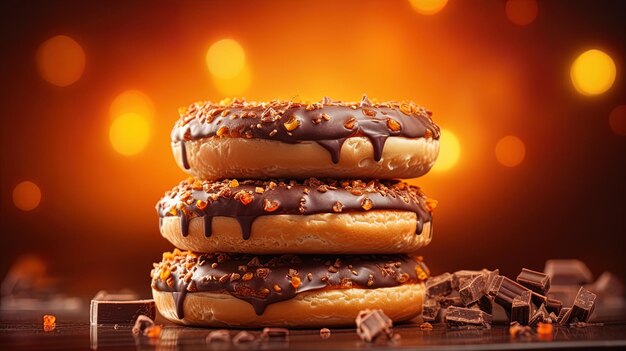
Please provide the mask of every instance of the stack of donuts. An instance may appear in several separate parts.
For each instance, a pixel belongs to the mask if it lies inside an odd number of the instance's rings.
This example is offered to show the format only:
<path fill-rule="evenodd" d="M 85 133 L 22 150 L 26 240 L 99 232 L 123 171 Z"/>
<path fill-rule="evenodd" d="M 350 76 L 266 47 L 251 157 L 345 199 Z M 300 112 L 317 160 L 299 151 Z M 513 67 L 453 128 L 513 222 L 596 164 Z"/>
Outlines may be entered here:
<path fill-rule="evenodd" d="M 165 254 L 151 272 L 153 295 L 158 309 L 165 318 L 179 324 L 216 327 L 320 327 L 352 325 L 359 311 L 368 308 L 382 309 L 394 322 L 408 320 L 420 314 L 428 269 L 416 251 L 432 240 L 432 211 L 436 204 L 419 188 L 394 179 L 419 177 L 429 171 L 438 156 L 440 128 L 432 121 L 430 112 L 410 102 L 372 102 L 365 95 L 360 102 L 334 101 L 326 97 L 318 102 L 285 101 L 255 102 L 240 99 L 195 103 L 179 110 L 180 117 L 172 131 L 172 147 L 177 164 L 191 176 L 166 193 L 157 205 L 161 234 L 177 248 Z"/>

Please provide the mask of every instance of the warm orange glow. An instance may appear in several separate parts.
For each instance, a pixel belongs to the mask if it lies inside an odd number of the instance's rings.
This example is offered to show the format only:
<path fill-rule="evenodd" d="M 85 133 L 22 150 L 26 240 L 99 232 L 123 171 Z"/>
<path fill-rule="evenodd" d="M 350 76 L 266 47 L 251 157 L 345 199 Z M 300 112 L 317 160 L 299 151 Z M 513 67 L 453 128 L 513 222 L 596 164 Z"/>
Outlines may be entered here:
<path fill-rule="evenodd" d="M 62 87 L 68 86 L 75 82 L 82 76 L 85 65 L 85 54 L 82 47 L 76 41 L 69 37 L 64 35 L 58 35 L 47 40 L 39 46 L 36 58 L 36 62 L 38 70 L 43 79 L 54 85 Z"/>
<path fill-rule="evenodd" d="M 607 54 L 602 51 L 595 49 L 591 49 L 578 56 L 572 65 L 570 73 L 572 82 L 577 91 L 584 95 L 597 95 L 606 92 L 614 83 L 616 75 L 616 66 L 612 58 Z"/>
<path fill-rule="evenodd" d="M 517 137 L 510 135 L 504 137 L 497 142 L 495 149 L 495 154 L 498 161 L 503 165 L 509 167 L 514 167 L 520 164 L 524 160 L 526 151 L 524 143 Z"/>
<path fill-rule="evenodd" d="M 533 22 L 536 18 L 538 13 L 538 5 L 536 0 L 507 0 L 505 7 L 505 12 L 508 19 L 513 23 L 520 26 L 524 26 L 529 24 Z"/>
<path fill-rule="evenodd" d="M 443 9 L 447 5 L 448 0 L 409 0 L 411 4 L 415 11 L 421 14 L 426 15 L 432 15 L 437 13 Z"/>
<path fill-rule="evenodd" d="M 211 74 L 218 79 L 228 80 L 236 78 L 244 70 L 246 62 L 245 53 L 241 45 L 236 41 L 232 39 L 223 39 L 212 44 L 206 55 L 206 64 Z"/>
<path fill-rule="evenodd" d="M 251 73 L 249 67 L 246 65 L 240 73 L 236 76 L 232 78 L 228 79 L 224 79 L 216 77 L 213 77 L 213 81 L 216 88 L 222 95 L 227 96 L 240 96 L 250 87 L 251 79 Z"/>
<path fill-rule="evenodd" d="M 455 166 L 458 161 L 460 157 L 461 149 L 460 143 L 458 139 L 454 133 L 449 130 L 442 129 L 440 139 L 440 148 L 439 155 L 437 161 L 432 169 L 435 171 L 446 171 L 450 169 Z"/>
<path fill-rule="evenodd" d="M 136 90 L 127 90 L 117 96 L 111 104 L 109 111 L 110 116 L 113 118 L 120 116 L 127 113 L 134 113 L 147 118 L 151 118 L 154 113 L 154 107 L 152 102 L 149 97 L 140 91 Z"/>
<path fill-rule="evenodd" d="M 114 150 L 121 154 L 128 156 L 134 155 L 142 151 L 146 146 L 149 140 L 150 132 L 150 126 L 146 118 L 135 113 L 126 113 L 113 120 L 109 130 L 109 138 Z"/>
<path fill-rule="evenodd" d="M 21 210 L 26 211 L 30 211 L 38 207 L 40 203 L 41 199 L 41 191 L 39 187 L 34 183 L 30 181 L 23 181 L 16 186 L 13 191 L 13 201 L 16 207 Z"/>
<path fill-rule="evenodd" d="M 614 108 L 611 112 L 609 118 L 609 123 L 612 130 L 615 134 L 622 135 L 626 136 L 626 105 L 621 105 Z"/>

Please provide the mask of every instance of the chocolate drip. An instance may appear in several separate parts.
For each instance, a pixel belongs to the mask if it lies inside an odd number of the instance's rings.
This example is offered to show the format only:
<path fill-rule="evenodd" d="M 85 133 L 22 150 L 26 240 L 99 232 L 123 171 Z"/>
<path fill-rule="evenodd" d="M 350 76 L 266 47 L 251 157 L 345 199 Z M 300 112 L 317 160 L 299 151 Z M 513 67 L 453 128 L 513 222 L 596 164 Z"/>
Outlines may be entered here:
<path fill-rule="evenodd" d="M 152 287 L 159 291 L 173 292 L 173 296 L 176 303 L 176 314 L 179 319 L 184 318 L 184 300 L 187 293 L 204 292 L 227 293 L 252 305 L 257 315 L 263 314 L 268 305 L 290 299 L 303 292 L 330 289 L 372 289 L 418 283 L 427 279 L 429 271 L 421 260 L 404 255 L 366 255 L 320 256 L 303 255 L 263 256 L 216 254 L 197 254 L 176 252 L 164 254 L 164 261 L 157 265 L 151 274 L 153 278 Z"/>
<path fill-rule="evenodd" d="M 184 169 L 186 169 L 186 170 L 190 169 L 190 166 L 188 162 L 187 154 L 186 149 L 186 145 L 184 141 L 180 141 L 179 144 L 180 144 L 181 154 L 181 161 L 183 165 Z"/>
<path fill-rule="evenodd" d="M 381 161 L 385 140 L 392 135 L 409 138 L 419 138 L 424 137 L 438 139 L 440 135 L 440 128 L 432 121 L 429 111 L 408 102 L 392 102 L 376 104 L 366 104 L 334 102 L 329 99 L 323 99 L 321 103 L 305 104 L 282 101 L 274 101 L 267 103 L 250 103 L 238 101 L 228 105 L 221 105 L 209 103 L 191 105 L 176 123 L 171 135 L 172 143 L 181 142 L 183 154 L 185 141 L 213 137 L 241 137 L 273 140 L 289 143 L 299 143 L 305 141 L 315 141 L 329 152 L 334 163 L 338 163 L 341 147 L 345 139 L 352 137 L 366 137 L 372 142 L 374 149 L 374 160 Z M 183 165 L 188 169 L 186 157 L 182 158 Z"/>
<path fill-rule="evenodd" d="M 204 223 L 203 224 L 204 234 L 207 238 L 211 236 L 212 234 L 212 217 L 207 215 L 203 216 Z"/>
<path fill-rule="evenodd" d="M 179 211 L 178 216 L 179 216 L 180 226 L 181 233 L 184 238 L 188 235 L 189 225 L 189 219 L 185 212 L 186 211 Z"/>
<path fill-rule="evenodd" d="M 178 291 L 172 292 L 175 303 L 177 316 L 180 320 L 184 318 L 184 301 L 187 294 L 187 289 L 183 287 L 180 291 Z"/>
<path fill-rule="evenodd" d="M 216 216 L 234 217 L 239 223 L 244 241 L 250 238 L 252 223 L 259 216 L 282 214 L 305 215 L 324 213 L 351 212 L 364 212 L 368 210 L 389 210 L 408 211 L 416 213 L 416 234 L 422 234 L 424 223 L 432 221 L 432 216 L 426 205 L 426 197 L 419 188 L 402 183 L 390 181 L 373 181 L 366 183 L 357 180 L 333 181 L 323 182 L 313 178 L 302 181 L 281 182 L 248 180 L 239 182 L 233 188 L 230 181 L 204 182 L 191 178 L 182 182 L 170 194 L 165 196 L 156 206 L 160 217 L 179 215 L 182 236 L 188 235 L 188 231 L 190 216 L 203 217 L 205 236 L 211 236 L 211 219 Z M 268 203 L 277 205 L 270 212 L 267 207 Z M 370 208 L 364 207 L 364 203 L 370 203 Z M 337 202 L 342 205 L 339 210 L 336 206 Z"/>
<path fill-rule="evenodd" d="M 346 139 L 345 137 L 340 139 L 332 140 L 317 140 L 316 142 L 321 146 L 325 148 L 330 154 L 333 163 L 337 164 L 339 161 L 341 148 Z"/>

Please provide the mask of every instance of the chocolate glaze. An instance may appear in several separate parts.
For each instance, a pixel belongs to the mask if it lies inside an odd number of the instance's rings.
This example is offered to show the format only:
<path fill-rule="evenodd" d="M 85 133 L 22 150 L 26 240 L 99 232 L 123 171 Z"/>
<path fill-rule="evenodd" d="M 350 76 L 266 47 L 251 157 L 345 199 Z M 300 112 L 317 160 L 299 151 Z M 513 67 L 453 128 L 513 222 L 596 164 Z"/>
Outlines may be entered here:
<path fill-rule="evenodd" d="M 184 318 L 183 304 L 187 293 L 203 292 L 226 293 L 250 303 L 258 315 L 262 315 L 268 305 L 290 299 L 303 292 L 327 289 L 372 289 L 419 283 L 428 278 L 429 270 L 419 257 L 410 257 L 406 255 L 377 255 L 317 256 L 306 255 L 258 256 L 235 254 L 200 254 L 176 251 L 164 253 L 163 261 L 154 265 L 151 275 L 153 289 L 159 291 L 172 292 L 176 303 L 177 315 L 179 319 Z"/>
<path fill-rule="evenodd" d="M 241 227 L 243 239 L 249 239 L 253 221 L 260 216 L 282 214 L 296 214 L 305 215 L 322 213 L 355 212 L 363 212 L 369 210 L 394 210 L 415 212 L 417 217 L 416 233 L 421 234 L 424 223 L 432 221 L 432 216 L 427 204 L 427 198 L 420 188 L 395 181 L 372 181 L 366 182 L 358 180 L 320 180 L 313 178 L 302 180 L 276 181 L 247 180 L 239 182 L 235 180 L 203 181 L 193 178 L 189 178 L 167 193 L 157 204 L 157 211 L 160 217 L 179 216 L 182 236 L 188 236 L 189 219 L 196 217 L 204 217 L 204 232 L 206 237 L 211 237 L 211 222 L 213 217 L 218 216 L 232 217 L 238 221 Z M 268 209 L 268 204 L 277 206 Z"/>
<path fill-rule="evenodd" d="M 306 103 L 276 100 L 262 103 L 237 100 L 217 104 L 211 102 L 195 103 L 182 110 L 180 119 L 176 123 L 171 134 L 172 143 L 181 143 L 182 162 L 186 164 L 185 141 L 217 136 L 226 137 L 258 138 L 290 143 L 297 143 L 305 141 L 313 141 L 327 149 L 333 162 L 338 164 L 341 147 L 347 138 L 362 136 L 368 138 L 373 145 L 375 161 L 381 160 L 384 144 L 388 137 L 395 136 L 410 138 L 419 138 L 424 137 L 438 139 L 440 135 L 440 129 L 433 121 L 429 111 L 410 102 L 395 102 L 373 103 L 364 95 L 361 103 L 334 101 L 326 97 L 317 103 Z"/>

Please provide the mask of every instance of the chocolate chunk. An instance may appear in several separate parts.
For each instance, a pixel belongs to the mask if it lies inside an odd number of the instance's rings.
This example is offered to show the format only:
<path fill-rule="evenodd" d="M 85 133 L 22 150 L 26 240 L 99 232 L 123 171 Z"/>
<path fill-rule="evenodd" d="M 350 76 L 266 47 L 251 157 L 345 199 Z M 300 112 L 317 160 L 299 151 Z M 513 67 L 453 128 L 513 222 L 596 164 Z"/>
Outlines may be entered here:
<path fill-rule="evenodd" d="M 495 302 L 504 307 L 505 311 L 510 311 L 512 306 L 513 299 L 517 296 L 520 296 L 523 292 L 528 291 L 530 294 L 530 290 L 526 288 L 514 281 L 504 276 L 502 281 L 495 297 Z"/>
<path fill-rule="evenodd" d="M 484 273 L 486 273 L 486 270 L 481 271 L 475 270 L 462 270 L 455 272 L 452 276 L 452 288 L 457 291 L 461 289 L 466 283 L 475 277 Z"/>
<path fill-rule="evenodd" d="M 448 296 L 452 291 L 452 275 L 447 272 L 438 276 L 432 277 L 426 281 L 426 295 L 429 297 Z"/>
<path fill-rule="evenodd" d="M 481 310 L 489 314 L 492 314 L 493 310 L 493 297 L 486 295 L 482 295 L 480 299 L 476 302 L 476 304 L 479 308 Z"/>
<path fill-rule="evenodd" d="M 536 306 L 540 306 L 543 304 L 547 304 L 547 297 L 543 295 L 537 293 L 533 291 L 531 294 L 531 296 L 532 300 L 535 305 Z"/>
<path fill-rule="evenodd" d="M 462 302 L 466 306 L 478 301 L 483 294 L 485 286 L 485 277 L 481 274 L 474 277 L 470 280 L 465 282 L 463 286 L 460 288 L 459 293 Z"/>
<path fill-rule="evenodd" d="M 530 320 L 532 310 L 531 301 L 531 295 L 530 291 L 524 291 L 522 294 L 513 298 L 511 312 L 511 321 L 520 323 L 522 325 L 528 325 Z"/>
<path fill-rule="evenodd" d="M 486 275 L 485 287 L 484 292 L 485 294 L 489 294 L 489 293 L 494 285 L 501 284 L 501 281 L 498 282 L 497 279 L 499 276 L 499 269 L 496 269 L 492 271 L 488 271 Z"/>
<path fill-rule="evenodd" d="M 552 322 L 550 318 L 549 314 L 546 309 L 544 304 L 542 304 L 534 313 L 530 319 L 529 321 L 529 325 L 534 326 L 538 324 L 539 322 L 550 323 Z"/>
<path fill-rule="evenodd" d="M 424 321 L 435 321 L 438 313 L 440 309 L 439 303 L 436 300 L 432 299 L 428 299 L 423 303 L 422 310 L 422 317 Z"/>
<path fill-rule="evenodd" d="M 562 285 L 553 285 L 548 293 L 547 297 L 553 299 L 562 301 L 564 305 L 572 305 L 577 293 L 580 286 L 578 285 L 568 285 L 570 286 Z"/>
<path fill-rule="evenodd" d="M 504 276 L 496 275 L 490 280 L 492 281 L 488 283 L 486 287 L 486 293 L 490 296 L 491 296 L 495 297 L 497 294 L 499 290 L 504 279 Z"/>
<path fill-rule="evenodd" d="M 253 334 L 246 331 L 240 331 L 240 332 L 236 334 L 232 341 L 235 344 L 247 343 L 255 341 L 256 338 Z"/>
<path fill-rule="evenodd" d="M 376 340 L 379 336 L 384 335 L 390 340 L 394 332 L 391 330 L 393 324 L 391 319 L 387 316 L 384 313 L 381 309 L 373 310 L 366 309 L 359 312 L 355 320 L 357 333 L 362 340 L 369 342 Z"/>
<path fill-rule="evenodd" d="M 559 314 L 562 308 L 562 302 L 559 300 L 548 298 L 546 300 L 546 307 L 547 311 L 553 313 L 557 315 Z"/>
<path fill-rule="evenodd" d="M 516 281 L 522 285 L 541 295 L 545 295 L 550 287 L 550 276 L 544 273 L 523 268 L 520 274 L 517 276 Z"/>
<path fill-rule="evenodd" d="M 132 329 L 132 333 L 136 335 L 138 335 L 143 334 L 146 329 L 155 325 L 154 321 L 150 317 L 143 315 L 139 315 L 136 320 Z"/>
<path fill-rule="evenodd" d="M 206 343 L 209 344 L 215 342 L 230 342 L 231 338 L 229 330 L 221 329 L 219 330 L 215 330 L 210 332 L 206 338 Z"/>
<path fill-rule="evenodd" d="M 455 306 L 458 307 L 464 307 L 464 305 L 460 297 L 461 296 L 448 296 L 444 297 L 436 298 L 436 300 L 442 308 L 443 307 Z"/>
<path fill-rule="evenodd" d="M 289 330 L 285 328 L 264 328 L 261 335 L 261 339 L 264 340 L 288 340 L 289 338 Z"/>
<path fill-rule="evenodd" d="M 573 259 L 566 260 L 554 259 L 552 260 L 548 260 L 545 265 L 544 272 L 545 273 L 550 276 L 552 285 L 579 285 L 591 283 L 593 279 L 592 273 L 586 265 L 582 261 Z"/>
<path fill-rule="evenodd" d="M 453 307 L 449 307 L 445 316 L 445 320 L 449 326 L 454 327 L 469 326 L 467 325 L 477 326 L 481 326 L 490 327 L 492 320 L 492 316 L 482 311 L 477 309 L 457 307 L 451 306 Z"/>
<path fill-rule="evenodd" d="M 596 298 L 596 294 L 595 294 L 582 287 L 581 286 L 575 300 L 565 324 L 572 324 L 578 322 L 588 322 L 590 316 L 593 312 L 595 305 Z"/>
<path fill-rule="evenodd" d="M 142 300 L 129 300 L 125 301 L 119 300 L 102 300 L 106 298 L 116 297 L 111 295 L 102 295 L 98 294 L 91 302 L 90 309 L 90 322 L 92 325 L 105 324 L 133 324 L 139 315 L 144 315 L 152 319 L 155 318 L 156 312 L 154 300 L 150 299 Z"/>
<path fill-rule="evenodd" d="M 557 317 L 557 322 L 561 325 L 565 325 L 570 313 L 571 309 L 572 308 L 567 307 L 563 307 L 565 308 L 562 308 Z"/>

